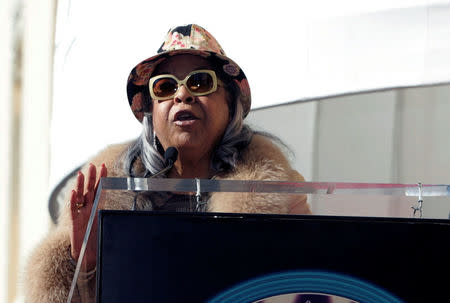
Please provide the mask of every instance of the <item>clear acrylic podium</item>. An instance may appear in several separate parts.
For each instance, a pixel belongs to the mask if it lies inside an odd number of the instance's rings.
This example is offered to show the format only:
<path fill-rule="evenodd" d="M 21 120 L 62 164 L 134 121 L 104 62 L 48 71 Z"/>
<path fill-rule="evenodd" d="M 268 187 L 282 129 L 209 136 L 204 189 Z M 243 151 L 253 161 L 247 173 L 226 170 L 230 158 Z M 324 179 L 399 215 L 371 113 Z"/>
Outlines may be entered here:
<path fill-rule="evenodd" d="M 222 224 L 235 227 L 229 229 L 229 236 L 240 235 L 240 230 L 247 232 L 266 231 L 268 247 L 275 245 L 281 249 L 274 252 L 270 249 L 259 255 L 297 251 L 299 257 L 305 252 L 303 259 L 311 260 L 310 263 L 295 263 L 292 267 L 269 267 L 270 273 L 282 270 L 291 274 L 300 267 L 304 267 L 299 275 L 306 273 L 318 278 L 308 278 L 308 283 L 312 281 L 324 281 L 335 274 L 353 266 L 357 276 L 362 276 L 376 284 L 384 279 L 363 274 L 358 268 L 366 264 L 374 272 L 378 271 L 374 264 L 385 264 L 390 252 L 394 259 L 387 262 L 394 271 L 403 271 L 420 285 L 433 271 L 437 273 L 450 269 L 450 261 L 441 257 L 450 253 L 449 237 L 450 233 L 450 185 L 304 182 L 270 181 L 245 181 L 185 179 L 103 178 L 99 186 L 67 302 L 108 302 L 98 292 L 96 284 L 103 283 L 101 279 L 108 275 L 127 276 L 126 267 L 102 265 L 106 258 L 102 259 L 101 250 L 115 242 L 114 238 L 107 240 L 105 229 L 121 222 L 124 230 L 135 223 L 144 225 L 135 228 L 130 235 L 123 235 L 122 243 L 135 236 L 141 238 L 129 243 L 142 243 L 141 229 L 168 224 L 189 230 L 203 222 L 206 230 L 224 230 Z M 306 195 L 311 208 L 311 214 L 281 213 L 248 214 L 207 213 L 207 197 L 209 193 L 219 193 L 224 197 L 231 194 L 235 199 L 252 196 L 254 200 L 271 198 L 288 203 L 292 198 Z M 391 298 L 389 290 L 381 290 L 369 283 L 361 282 L 356 278 L 348 278 L 353 287 L 366 285 L 367 290 L 341 294 L 338 289 L 350 289 L 342 285 L 330 291 L 321 290 L 329 296 L 327 302 L 369 302 L 370 294 L 376 303 L 382 296 L 386 302 L 403 302 L 412 298 L 425 298 L 423 292 L 408 297 L 408 288 L 413 286 L 400 285 Z M 194 213 L 171 213 L 148 210 L 142 200 L 153 193 L 163 197 L 166 192 L 185 194 L 191 197 Z M 98 232 L 93 220 L 98 210 L 103 210 L 100 216 L 98 244 L 100 253 L 97 259 L 97 280 L 92 279 L 88 283 L 81 266 L 92 230 Z M 205 302 L 294 302 L 292 298 L 282 301 L 262 296 L 241 295 L 236 297 L 236 293 L 239 289 L 234 286 L 235 299 L 224 299 L 225 295 L 198 297 L 194 300 Z M 264 238 L 259 239 L 259 233 L 254 233 L 250 238 L 260 241 L 252 244 L 236 236 L 241 246 L 251 245 L 257 247 Z M 341 227 L 348 234 L 341 240 L 326 238 Z M 326 253 L 342 256 L 347 254 L 355 261 L 343 267 L 344 261 Z M 253 276 L 238 276 L 239 266 L 235 269 L 238 282 L 228 282 L 229 288 Z M 341 265 L 329 266 L 330 274 L 318 265 L 330 263 L 333 259 Z M 334 285 L 335 281 L 347 281 L 345 275 L 330 281 L 325 285 Z M 432 267 L 432 271 L 421 272 L 418 268 L 425 268 L 422 262 Z M 203 262 L 197 267 L 199 274 L 208 275 L 207 269 L 201 269 Z M 146 302 L 158 302 L 162 298 L 148 296 Z M 345 248 L 333 249 L 343 243 L 352 249 L 345 253 Z M 256 257 L 248 256 L 246 263 L 250 267 Z M 399 277 L 392 277 L 392 283 L 402 283 Z M 131 255 L 140 249 L 123 250 Z M 386 235 L 387 246 L 379 245 L 383 239 Z M 177 300 L 171 297 L 160 302 L 173 302 Z M 442 286 L 438 280 L 429 286 Z M 318 251 L 322 259 L 314 262 Z M 288 290 L 277 290 L 275 292 L 289 294 Z M 301 235 L 303 230 L 303 237 L 297 238 L 292 230 Z M 208 277 L 217 275 L 217 267 Z M 296 276 L 297 281 L 303 281 L 303 276 Z M 271 225 L 280 234 L 272 233 Z M 417 264 L 410 264 L 411 271 L 403 262 Z M 400 244 L 399 239 L 405 240 L 407 244 Z M 304 293 L 313 294 L 312 288 Z M 302 243 L 307 237 L 309 245 Z M 202 244 L 193 240 L 198 248 Z M 402 262 L 397 262 L 394 258 L 402 258 Z M 109 203 L 110 199 L 121 203 Z M 214 261 L 208 265 L 214 269 Z M 394 273 L 383 273 L 386 277 Z M 323 252 L 320 245 L 327 247 Z M 144 263 L 150 260 L 134 261 Z M 199 292 L 206 291 L 199 286 Z M 154 287 L 156 293 L 161 287 Z M 215 257 L 205 257 L 212 261 Z M 168 265 L 167 276 L 171 272 Z M 153 280 L 150 273 L 147 279 Z M 153 267 L 161 264 L 151 263 Z M 246 251 L 253 249 L 249 246 Z M 408 251 L 400 252 L 404 248 Z"/>

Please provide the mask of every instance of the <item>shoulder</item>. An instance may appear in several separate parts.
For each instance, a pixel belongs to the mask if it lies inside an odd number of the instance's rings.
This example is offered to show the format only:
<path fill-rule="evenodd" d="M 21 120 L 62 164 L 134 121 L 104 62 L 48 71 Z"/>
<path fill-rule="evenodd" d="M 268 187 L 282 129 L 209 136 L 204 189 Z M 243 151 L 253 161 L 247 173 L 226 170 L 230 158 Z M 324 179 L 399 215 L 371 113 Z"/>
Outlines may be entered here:
<path fill-rule="evenodd" d="M 274 140 L 267 136 L 255 134 L 250 143 L 242 152 L 238 163 L 234 169 L 218 179 L 233 180 L 278 181 L 290 181 L 299 182 L 304 181 L 303 176 L 291 167 L 288 158 L 282 148 Z M 215 212 L 234 212 L 257 213 L 294 213 L 309 214 L 310 210 L 306 195 L 287 195 L 271 193 L 263 194 L 254 194 L 239 192 L 230 193 L 222 192 L 215 192 L 211 196 L 208 206 L 209 210 Z"/>
<path fill-rule="evenodd" d="M 291 166 L 289 160 L 282 148 L 270 137 L 259 134 L 255 134 L 250 143 L 242 152 L 240 159 L 235 169 L 226 176 L 227 179 L 250 180 L 268 180 L 279 181 L 283 180 L 304 181 L 304 178 L 296 171 Z"/>
<path fill-rule="evenodd" d="M 289 162 L 285 154 L 282 150 L 274 141 L 274 140 L 266 136 L 259 134 L 255 134 L 252 139 L 250 143 L 247 147 L 243 152 L 242 157 L 243 162 L 252 162 L 272 160 L 284 166 L 289 166 Z"/>

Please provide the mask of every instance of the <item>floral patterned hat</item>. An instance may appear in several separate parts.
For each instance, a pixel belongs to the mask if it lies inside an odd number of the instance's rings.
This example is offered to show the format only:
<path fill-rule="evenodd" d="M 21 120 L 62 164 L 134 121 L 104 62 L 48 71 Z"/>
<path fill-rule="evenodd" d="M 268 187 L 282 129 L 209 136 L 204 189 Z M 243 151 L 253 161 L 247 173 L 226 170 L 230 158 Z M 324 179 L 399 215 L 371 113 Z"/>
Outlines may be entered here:
<path fill-rule="evenodd" d="M 127 94 L 129 103 L 132 110 L 137 119 L 142 122 L 145 112 L 152 112 L 152 105 L 148 85 L 149 80 L 153 72 L 158 64 L 170 57 L 179 54 L 191 54 L 200 56 L 207 59 L 211 62 L 218 77 L 227 83 L 233 81 L 239 86 L 241 95 L 240 98 L 244 111 L 244 118 L 249 113 L 251 104 L 251 97 L 250 90 L 246 76 L 239 66 L 227 56 L 215 38 L 208 32 L 200 26 L 192 24 L 172 28 L 168 33 L 164 42 L 157 52 L 158 54 L 147 59 L 138 64 L 131 72 L 128 79 L 127 88 Z"/>

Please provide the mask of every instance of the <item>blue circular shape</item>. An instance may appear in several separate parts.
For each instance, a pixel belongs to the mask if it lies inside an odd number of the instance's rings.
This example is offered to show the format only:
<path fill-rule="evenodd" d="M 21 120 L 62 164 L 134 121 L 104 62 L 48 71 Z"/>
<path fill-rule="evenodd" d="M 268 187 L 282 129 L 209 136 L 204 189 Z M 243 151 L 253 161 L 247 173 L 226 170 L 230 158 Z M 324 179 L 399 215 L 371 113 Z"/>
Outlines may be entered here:
<path fill-rule="evenodd" d="M 253 302 L 274 296 L 293 293 L 317 293 L 338 296 L 357 301 L 367 303 L 402 303 L 404 302 L 379 287 L 364 281 L 346 275 L 321 271 L 291 271 L 267 275 L 247 281 L 237 285 L 208 301 L 206 303 L 246 303 Z"/>

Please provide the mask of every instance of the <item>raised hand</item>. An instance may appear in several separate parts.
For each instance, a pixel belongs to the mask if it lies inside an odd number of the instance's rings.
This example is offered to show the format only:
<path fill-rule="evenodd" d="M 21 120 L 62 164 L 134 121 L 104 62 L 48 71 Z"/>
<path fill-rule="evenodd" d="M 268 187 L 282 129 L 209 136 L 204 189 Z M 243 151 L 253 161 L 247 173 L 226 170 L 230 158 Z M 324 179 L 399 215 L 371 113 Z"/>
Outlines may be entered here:
<path fill-rule="evenodd" d="M 79 172 L 77 177 L 76 188 L 72 191 L 70 199 L 71 221 L 70 241 L 71 243 L 71 255 L 74 260 L 78 260 L 86 229 L 89 219 L 100 178 L 107 176 L 107 168 L 103 163 L 101 166 L 97 177 L 97 170 L 95 166 L 90 164 L 88 169 L 86 183 L 84 173 Z M 82 267 L 84 271 L 89 271 L 95 268 L 96 264 L 97 244 L 97 231 L 98 213 L 96 213 L 89 239 L 85 252 L 84 259 Z"/>

